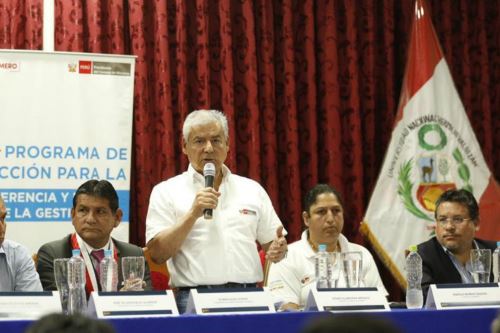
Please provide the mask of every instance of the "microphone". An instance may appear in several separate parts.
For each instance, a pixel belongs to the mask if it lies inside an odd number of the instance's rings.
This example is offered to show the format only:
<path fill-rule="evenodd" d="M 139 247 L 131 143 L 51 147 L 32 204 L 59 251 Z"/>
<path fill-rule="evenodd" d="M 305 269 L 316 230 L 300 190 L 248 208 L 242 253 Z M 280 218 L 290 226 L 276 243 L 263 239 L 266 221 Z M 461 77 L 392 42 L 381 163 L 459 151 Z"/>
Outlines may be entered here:
<path fill-rule="evenodd" d="M 203 170 L 203 174 L 205 179 L 205 187 L 213 187 L 215 178 L 215 174 L 216 170 L 215 171 L 215 166 L 213 163 L 209 162 L 210 163 L 206 163 Z M 203 214 L 204 212 L 204 218 L 207 219 L 212 219 L 213 214 L 213 210 L 211 209 L 204 209 Z"/>

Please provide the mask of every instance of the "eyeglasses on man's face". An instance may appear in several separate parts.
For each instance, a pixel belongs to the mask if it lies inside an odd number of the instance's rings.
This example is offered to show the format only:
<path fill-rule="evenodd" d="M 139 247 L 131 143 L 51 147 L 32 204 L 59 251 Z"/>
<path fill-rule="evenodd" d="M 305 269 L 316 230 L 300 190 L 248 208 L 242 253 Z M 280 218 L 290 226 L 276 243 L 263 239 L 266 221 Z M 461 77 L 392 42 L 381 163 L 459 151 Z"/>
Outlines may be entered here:
<path fill-rule="evenodd" d="M 467 218 L 460 216 L 447 217 L 445 216 L 439 216 L 436 221 L 440 226 L 445 226 L 449 223 L 447 222 L 451 222 L 452 225 L 456 226 L 464 224 L 464 223 L 472 220 L 471 218 Z"/>

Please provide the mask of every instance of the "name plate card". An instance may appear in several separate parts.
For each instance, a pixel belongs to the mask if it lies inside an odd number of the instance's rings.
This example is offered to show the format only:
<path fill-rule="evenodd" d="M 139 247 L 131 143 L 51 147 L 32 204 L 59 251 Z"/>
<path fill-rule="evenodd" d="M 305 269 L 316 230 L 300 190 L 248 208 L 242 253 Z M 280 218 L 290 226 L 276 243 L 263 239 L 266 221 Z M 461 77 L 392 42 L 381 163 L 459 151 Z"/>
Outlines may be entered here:
<path fill-rule="evenodd" d="M 426 302 L 425 308 L 438 309 L 449 309 L 472 308 L 500 307 L 500 285 L 496 283 L 485 283 L 483 284 L 446 284 L 430 285 Z"/>
<path fill-rule="evenodd" d="M 191 289 L 186 309 L 186 313 L 204 314 L 243 313 L 262 313 L 275 312 L 273 301 L 271 296 L 266 288 L 221 288 L 201 289 Z"/>
<path fill-rule="evenodd" d="M 177 315 L 179 314 L 172 289 L 163 291 L 139 291 L 117 292 L 92 292 L 88 307 L 88 312 L 92 315 L 102 318 L 144 317 L 155 317 Z"/>
<path fill-rule="evenodd" d="M 62 312 L 59 294 L 57 291 L 44 291 L 42 292 L 0 292 L 0 320 L 37 319 L 45 314 L 57 312 Z"/>
<path fill-rule="evenodd" d="M 329 311 L 333 312 L 356 311 L 390 311 L 389 305 L 382 291 L 377 288 L 327 288 L 321 289 L 311 288 L 306 305 L 305 310 L 310 311 Z"/>

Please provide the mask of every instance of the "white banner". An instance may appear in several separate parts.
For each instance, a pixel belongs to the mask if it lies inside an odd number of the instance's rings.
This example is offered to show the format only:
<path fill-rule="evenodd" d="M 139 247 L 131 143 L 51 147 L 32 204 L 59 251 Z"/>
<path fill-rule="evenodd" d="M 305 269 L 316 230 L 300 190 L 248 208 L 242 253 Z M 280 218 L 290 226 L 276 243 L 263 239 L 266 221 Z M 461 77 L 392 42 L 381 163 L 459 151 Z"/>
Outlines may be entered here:
<path fill-rule="evenodd" d="M 73 230 L 70 213 L 74 191 L 84 182 L 91 179 L 106 179 L 113 184 L 119 195 L 120 205 L 124 212 L 122 224 L 114 230 L 114 236 L 122 240 L 128 241 L 131 146 L 135 58 L 131 56 L 67 53 L 47 53 L 35 51 L 0 50 L 0 147 L 0 192 L 8 208 L 6 238 L 22 243 L 35 253 L 43 243 L 61 238 Z"/>

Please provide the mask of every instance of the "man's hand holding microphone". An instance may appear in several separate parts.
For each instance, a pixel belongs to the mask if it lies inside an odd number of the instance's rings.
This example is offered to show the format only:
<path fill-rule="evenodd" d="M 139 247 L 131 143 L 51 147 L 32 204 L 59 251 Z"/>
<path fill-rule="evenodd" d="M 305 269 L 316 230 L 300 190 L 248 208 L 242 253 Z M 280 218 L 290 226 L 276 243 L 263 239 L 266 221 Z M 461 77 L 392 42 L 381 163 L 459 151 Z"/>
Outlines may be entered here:
<path fill-rule="evenodd" d="M 213 215 L 213 211 L 217 206 L 219 197 L 222 194 L 214 189 L 214 185 L 216 172 L 215 166 L 212 162 L 207 162 L 204 167 L 203 173 L 205 180 L 205 188 L 197 192 L 196 196 L 191 209 L 192 209 L 193 215 L 197 218 L 203 215 L 206 220 L 212 219 Z"/>

